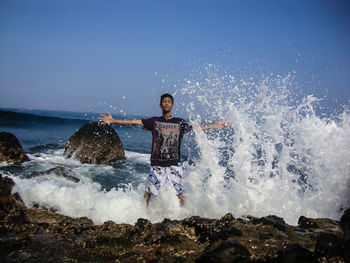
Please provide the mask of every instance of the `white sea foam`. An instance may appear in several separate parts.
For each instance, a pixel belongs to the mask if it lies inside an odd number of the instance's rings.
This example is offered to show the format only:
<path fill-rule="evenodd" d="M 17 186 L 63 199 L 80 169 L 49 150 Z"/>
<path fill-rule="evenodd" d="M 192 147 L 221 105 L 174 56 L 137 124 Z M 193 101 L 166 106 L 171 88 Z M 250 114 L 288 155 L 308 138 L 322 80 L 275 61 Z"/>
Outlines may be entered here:
<path fill-rule="evenodd" d="M 12 165 L 10 163 L 4 162 L 0 162 L 0 167 Z"/>
<path fill-rule="evenodd" d="M 346 110 L 335 118 L 321 118 L 314 113 L 314 106 L 317 101 L 313 96 L 305 97 L 303 101 L 295 102 L 290 91 L 293 83 L 291 74 L 285 77 L 271 76 L 258 79 L 239 80 L 229 75 L 220 76 L 216 73 L 197 76 L 187 80 L 182 88 L 177 91 L 177 101 L 183 101 L 182 107 L 187 109 L 188 116 L 194 125 L 210 120 L 226 119 L 230 121 L 230 128 L 214 131 L 204 132 L 196 128 L 195 137 L 200 156 L 193 164 L 185 163 L 185 207 L 179 207 L 178 200 L 171 188 L 165 189 L 159 197 L 153 198 L 147 210 L 143 199 L 144 183 L 147 172 L 128 171 L 140 183 L 105 191 L 100 184 L 91 179 L 94 173 L 113 173 L 114 168 L 110 166 L 82 165 L 76 161 L 64 159 L 61 152 L 53 152 L 46 154 L 31 155 L 32 163 L 46 169 L 58 164 L 70 167 L 83 181 L 76 183 L 52 176 L 37 177 L 29 180 L 11 176 L 17 182 L 14 191 L 19 192 L 28 206 L 36 203 L 57 209 L 58 212 L 75 217 L 87 216 L 99 224 L 109 220 L 121 223 L 135 223 L 138 218 L 147 218 L 154 222 L 168 218 L 179 219 L 194 215 L 213 218 L 219 217 L 229 212 L 238 217 L 246 215 L 263 216 L 273 214 L 283 217 L 288 223 L 296 224 L 298 216 L 339 218 L 342 212 L 341 208 L 349 208 L 350 148 L 350 114 Z M 126 151 L 129 163 L 149 164 L 149 155 Z"/>
<path fill-rule="evenodd" d="M 133 162 L 142 164 L 146 164 L 149 163 L 150 159 L 150 154 L 139 153 L 137 152 L 129 151 L 125 151 L 126 158 L 130 161 Z"/>
<path fill-rule="evenodd" d="M 222 131 L 208 137 L 201 131 L 196 131 L 196 141 L 200 148 L 201 157 L 189 173 L 192 188 L 191 199 L 198 201 L 192 209 L 202 216 L 215 217 L 231 211 L 234 216 L 250 215 L 259 216 L 274 214 L 285 218 L 287 222 L 295 224 L 299 216 L 339 218 L 342 212 L 341 208 L 349 208 L 350 171 L 350 115 L 346 110 L 335 120 L 318 117 L 314 111 L 314 106 L 317 101 L 313 96 L 309 96 L 299 103 L 295 103 L 288 89 L 292 83 L 290 74 L 284 78 L 271 76 L 255 82 L 251 79 L 244 81 L 237 81 L 231 76 L 220 77 L 215 73 L 215 77 L 198 85 L 188 85 L 178 94 L 194 94 L 190 99 L 195 102 L 189 105 L 188 111 L 193 122 L 201 122 L 201 116 L 195 106 L 203 103 L 206 107 L 204 116 L 210 119 L 221 117 L 230 120 L 232 130 Z"/>

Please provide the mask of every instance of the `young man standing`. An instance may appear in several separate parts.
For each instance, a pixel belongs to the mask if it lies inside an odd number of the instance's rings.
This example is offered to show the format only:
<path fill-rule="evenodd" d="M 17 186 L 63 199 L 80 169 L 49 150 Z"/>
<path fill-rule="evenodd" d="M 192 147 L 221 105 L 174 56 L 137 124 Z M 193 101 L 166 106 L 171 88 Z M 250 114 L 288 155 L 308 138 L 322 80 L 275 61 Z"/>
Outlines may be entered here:
<path fill-rule="evenodd" d="M 153 117 L 148 119 L 136 120 L 117 120 L 113 118 L 111 114 L 105 115 L 101 114 L 100 121 L 108 124 L 113 123 L 121 125 L 142 125 L 146 130 L 150 130 L 152 133 L 151 169 L 149 176 L 148 175 L 144 197 L 148 207 L 151 195 L 158 195 L 161 187 L 167 183 L 171 183 L 179 199 L 181 207 L 183 204 L 183 172 L 180 161 L 180 148 L 183 135 L 192 130 L 192 126 L 184 120 L 180 118 L 173 117 L 171 113 L 174 104 L 174 100 L 172 95 L 166 93 L 161 96 L 160 105 L 163 114 L 159 117 Z M 220 122 L 210 125 L 205 125 L 199 126 L 203 130 L 226 127 L 227 123 L 225 122 Z"/>

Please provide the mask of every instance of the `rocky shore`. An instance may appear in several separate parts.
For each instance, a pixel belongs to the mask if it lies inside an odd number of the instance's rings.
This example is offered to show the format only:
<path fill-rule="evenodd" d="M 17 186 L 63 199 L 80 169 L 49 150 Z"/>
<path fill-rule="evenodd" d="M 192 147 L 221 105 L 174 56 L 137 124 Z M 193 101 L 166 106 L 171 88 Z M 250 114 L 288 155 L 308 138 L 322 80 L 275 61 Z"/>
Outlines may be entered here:
<path fill-rule="evenodd" d="M 276 216 L 267 216 L 262 218 L 248 217 L 244 219 L 234 217 L 229 213 L 219 219 L 208 219 L 195 216 L 182 220 L 171 220 L 167 219 L 159 223 L 152 223 L 145 219 L 139 219 L 135 225 L 119 224 L 109 221 L 101 225 L 94 225 L 92 221 L 87 218 L 72 218 L 52 212 L 34 208 L 26 208 L 18 194 L 10 194 L 14 183 L 10 178 L 0 176 L 0 262 L 7 262 L 349 262 L 349 233 L 350 225 L 349 210 L 346 211 L 340 222 L 328 219 L 312 219 L 301 216 L 297 226 L 292 226 L 285 223 L 283 219 Z"/>

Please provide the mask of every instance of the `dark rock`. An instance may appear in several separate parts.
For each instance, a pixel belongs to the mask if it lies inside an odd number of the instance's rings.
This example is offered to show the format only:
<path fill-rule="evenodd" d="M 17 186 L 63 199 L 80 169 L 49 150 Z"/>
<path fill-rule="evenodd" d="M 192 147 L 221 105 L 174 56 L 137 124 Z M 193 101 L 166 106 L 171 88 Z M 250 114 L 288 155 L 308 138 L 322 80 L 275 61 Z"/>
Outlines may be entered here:
<path fill-rule="evenodd" d="M 181 257 L 177 257 L 174 259 L 174 263 L 185 263 L 186 261 L 186 259 Z"/>
<path fill-rule="evenodd" d="M 273 260 L 273 262 L 278 263 L 309 263 L 314 261 L 314 258 L 312 253 L 308 250 L 301 246 L 297 244 L 291 244 L 284 248 L 278 252 L 278 256 L 277 258 Z"/>
<path fill-rule="evenodd" d="M 16 137 L 16 136 L 11 133 L 5 132 L 0 132 L 0 161 L 18 165 L 26 161 L 30 161 L 28 157 L 25 153 L 20 143 Z"/>
<path fill-rule="evenodd" d="M 286 231 L 285 223 L 284 219 L 274 215 L 270 215 L 265 217 L 259 218 L 251 218 L 253 224 L 258 224 L 263 223 L 261 224 L 271 225 L 276 228 L 280 230 L 281 231 Z"/>
<path fill-rule="evenodd" d="M 350 261 L 350 208 L 348 208 L 344 213 L 340 221 L 340 225 L 344 232 L 344 247 L 345 245 L 344 252 L 344 257 L 349 263 Z"/>
<path fill-rule="evenodd" d="M 5 217 L 4 221 L 6 224 L 15 225 L 19 225 L 23 224 L 27 222 L 27 219 L 25 213 L 25 208 L 20 206 L 14 206 L 14 208 L 10 210 L 6 217 Z"/>
<path fill-rule="evenodd" d="M 264 241 L 265 241 L 273 237 L 273 235 L 271 234 L 267 234 L 261 233 L 259 236 L 259 240 Z"/>
<path fill-rule="evenodd" d="M 298 220 L 298 226 L 305 229 L 314 229 L 319 228 L 318 224 L 311 219 L 307 218 L 303 216 L 300 216 Z"/>
<path fill-rule="evenodd" d="M 20 193 L 15 193 L 12 195 L 15 200 L 20 203 L 24 205 L 24 203 L 20 195 L 18 194 Z"/>
<path fill-rule="evenodd" d="M 174 246 L 182 243 L 183 241 L 183 236 L 179 234 L 173 235 L 169 235 L 163 234 L 163 236 L 159 239 L 159 243 L 165 243 L 171 246 Z"/>
<path fill-rule="evenodd" d="M 0 176 L 0 195 L 2 196 L 6 196 L 11 195 L 11 193 L 12 189 L 15 184 L 14 184 L 13 180 L 7 177 L 2 177 L 1 173 Z"/>
<path fill-rule="evenodd" d="M 221 219 L 221 221 L 223 221 L 227 223 L 228 222 L 232 222 L 234 219 L 235 221 L 235 219 L 231 213 L 228 213 L 224 215 Z"/>
<path fill-rule="evenodd" d="M 22 202 L 18 200 L 18 197 L 10 194 L 15 183 L 9 177 L 3 177 L 0 173 L 0 220 L 4 220 L 4 224 L 21 224 L 26 222 L 25 212 L 25 208 Z"/>
<path fill-rule="evenodd" d="M 78 159 L 81 163 L 100 164 L 111 164 L 119 160 L 125 159 L 125 155 L 123 147 L 119 137 L 115 130 L 110 126 L 105 124 L 95 123 L 91 123 L 83 126 L 73 135 L 69 139 L 68 143 L 66 144 L 65 149 L 64 156 L 67 158 L 74 158 Z"/>
<path fill-rule="evenodd" d="M 350 242 L 350 208 L 348 208 L 344 213 L 341 218 L 340 222 L 340 226 L 341 226 L 344 232 L 344 240 Z"/>
<path fill-rule="evenodd" d="M 344 244 L 342 239 L 341 239 L 337 236 L 333 234 L 327 233 L 321 233 L 317 238 L 316 248 L 315 249 L 315 253 L 317 256 L 321 256 L 329 258 L 329 257 L 340 256 L 343 254 Z"/>
<path fill-rule="evenodd" d="M 76 183 L 77 183 L 81 180 L 78 178 L 77 178 L 75 173 L 70 169 L 65 167 L 59 166 L 58 167 L 52 168 L 48 170 L 40 172 L 35 172 L 37 171 L 32 172 L 27 178 L 31 178 L 44 175 L 48 175 L 53 174 L 57 176 L 66 178 L 67 179 Z"/>
<path fill-rule="evenodd" d="M 202 218 L 195 216 L 183 220 L 183 225 L 190 227 L 194 227 L 195 233 L 198 237 L 198 241 L 204 243 L 202 242 L 210 241 L 214 242 L 220 239 L 225 240 L 229 237 L 234 236 L 241 236 L 242 232 L 229 223 L 229 219 L 226 223 L 220 224 L 220 220 L 213 220 Z"/>
<path fill-rule="evenodd" d="M 220 238 L 224 240 L 229 238 L 231 237 L 235 237 L 242 236 L 242 231 L 241 231 L 237 228 L 234 226 L 234 222 L 233 221 L 227 222 L 219 227 L 221 232 Z"/>
<path fill-rule="evenodd" d="M 164 219 L 162 223 L 152 223 L 148 220 L 140 218 L 134 225 L 120 224 L 110 221 L 105 222 L 101 225 L 96 225 L 88 218 L 73 218 L 36 208 L 27 208 L 19 201 L 20 197 L 11 194 L 11 190 L 14 184 L 12 179 L 0 176 L 0 262 L 151 262 L 289 262 L 350 262 L 346 256 L 346 247 L 344 251 L 343 232 L 337 222 L 325 218 L 311 220 L 320 227 L 306 229 L 302 232 L 296 231 L 296 227 L 285 225 L 286 231 L 281 231 L 274 226 L 285 223 L 280 218 L 271 216 L 261 219 L 242 220 L 233 218 L 232 214 L 228 214 L 219 219 L 208 219 L 195 216 L 181 220 Z M 345 228 L 348 213 L 342 217 L 341 225 Z"/>
<path fill-rule="evenodd" d="M 143 230 L 151 225 L 151 222 L 148 220 L 143 218 L 139 218 L 136 223 L 135 226 L 135 228 L 142 230 Z"/>
<path fill-rule="evenodd" d="M 240 242 L 233 240 L 229 240 L 224 242 L 214 249 L 204 252 L 196 262 L 200 263 L 205 262 L 205 263 L 214 262 L 216 263 L 221 262 L 225 263 L 226 262 L 250 262 L 250 254 L 247 248 L 240 243 Z"/>

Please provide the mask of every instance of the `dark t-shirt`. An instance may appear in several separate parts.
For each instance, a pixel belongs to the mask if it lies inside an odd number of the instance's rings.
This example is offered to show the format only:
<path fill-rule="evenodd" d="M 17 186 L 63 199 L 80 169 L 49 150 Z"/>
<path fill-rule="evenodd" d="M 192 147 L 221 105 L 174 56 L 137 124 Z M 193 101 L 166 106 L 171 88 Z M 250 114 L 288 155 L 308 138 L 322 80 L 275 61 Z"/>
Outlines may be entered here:
<path fill-rule="evenodd" d="M 147 119 L 142 119 L 142 123 L 145 129 L 152 131 L 152 143 L 151 162 L 151 166 L 168 166 L 177 165 L 180 161 L 180 151 L 181 141 L 184 133 L 188 132 L 192 130 L 192 126 L 190 125 L 184 120 L 180 118 L 176 118 L 166 119 L 162 116 L 160 117 L 154 117 Z"/>

